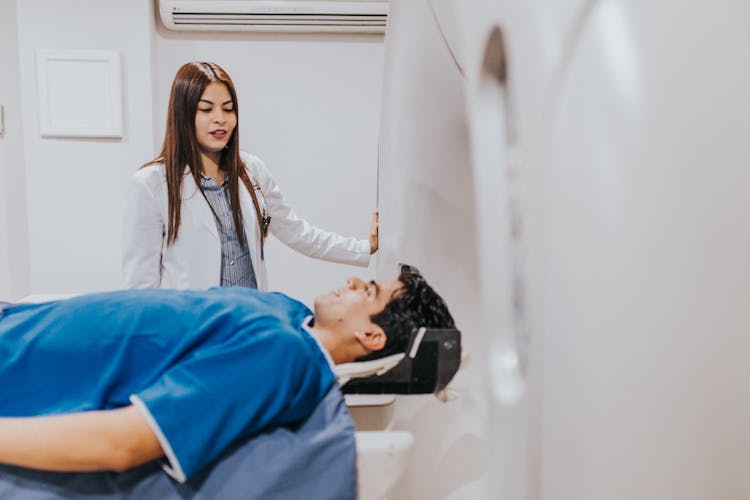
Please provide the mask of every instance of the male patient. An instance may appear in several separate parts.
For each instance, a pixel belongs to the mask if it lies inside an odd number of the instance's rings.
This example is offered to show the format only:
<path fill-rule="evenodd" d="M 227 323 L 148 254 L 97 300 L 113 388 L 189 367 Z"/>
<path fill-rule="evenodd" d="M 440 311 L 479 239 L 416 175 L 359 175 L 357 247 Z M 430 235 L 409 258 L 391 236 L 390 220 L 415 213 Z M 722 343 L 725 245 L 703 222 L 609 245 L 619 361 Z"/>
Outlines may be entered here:
<path fill-rule="evenodd" d="M 255 434 L 265 428 L 302 421 L 313 411 L 335 381 L 331 364 L 383 356 L 405 350 L 412 331 L 419 327 L 452 328 L 454 323 L 443 300 L 415 269 L 404 266 L 398 279 L 365 282 L 352 277 L 345 287 L 315 298 L 315 315 L 303 304 L 284 295 L 239 288 L 214 288 L 206 291 L 132 290 L 92 294 L 44 304 L 13 305 L 0 311 L 0 463 L 53 471 L 124 470 L 166 455 L 169 473 L 181 482 L 218 457 L 234 440 Z"/>

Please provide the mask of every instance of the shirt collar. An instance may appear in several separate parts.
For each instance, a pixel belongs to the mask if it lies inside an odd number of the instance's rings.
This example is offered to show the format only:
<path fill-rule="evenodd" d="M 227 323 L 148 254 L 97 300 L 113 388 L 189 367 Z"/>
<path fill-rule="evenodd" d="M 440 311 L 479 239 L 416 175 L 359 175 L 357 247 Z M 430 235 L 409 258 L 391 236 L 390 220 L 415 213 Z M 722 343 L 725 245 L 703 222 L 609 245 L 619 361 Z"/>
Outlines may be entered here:
<path fill-rule="evenodd" d="M 202 172 L 200 172 L 200 181 L 201 185 L 204 189 L 207 188 L 215 188 L 213 189 L 224 187 L 228 182 L 228 176 L 225 175 L 223 181 L 219 186 L 216 182 L 212 177 L 206 175 Z"/>

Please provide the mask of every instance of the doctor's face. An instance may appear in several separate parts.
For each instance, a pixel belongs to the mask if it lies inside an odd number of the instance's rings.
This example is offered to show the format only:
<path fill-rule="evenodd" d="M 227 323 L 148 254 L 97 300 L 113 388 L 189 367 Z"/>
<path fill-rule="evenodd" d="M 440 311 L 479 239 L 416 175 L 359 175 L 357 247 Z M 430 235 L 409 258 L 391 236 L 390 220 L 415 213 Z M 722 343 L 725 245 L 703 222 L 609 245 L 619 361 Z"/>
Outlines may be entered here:
<path fill-rule="evenodd" d="M 234 104 L 230 92 L 224 84 L 219 82 L 212 82 L 205 89 L 198 103 L 195 119 L 196 138 L 201 152 L 206 156 L 218 162 L 222 150 L 228 143 L 237 124 L 237 118 Z"/>
<path fill-rule="evenodd" d="M 374 280 L 367 282 L 355 277 L 347 279 L 346 286 L 316 297 L 314 306 L 316 323 L 325 326 L 340 328 L 347 332 L 354 331 L 371 331 L 373 324 L 370 319 L 372 315 L 382 312 L 395 293 L 402 288 L 403 284 L 398 280 Z"/>

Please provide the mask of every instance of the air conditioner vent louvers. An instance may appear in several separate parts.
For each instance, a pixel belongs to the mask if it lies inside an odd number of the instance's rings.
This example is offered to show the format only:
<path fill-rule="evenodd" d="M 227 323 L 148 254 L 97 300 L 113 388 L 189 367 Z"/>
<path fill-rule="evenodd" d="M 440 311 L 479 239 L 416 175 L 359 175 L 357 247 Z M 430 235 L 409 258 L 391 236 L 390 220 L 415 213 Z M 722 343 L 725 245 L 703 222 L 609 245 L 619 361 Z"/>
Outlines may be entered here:
<path fill-rule="evenodd" d="M 193 0 L 160 0 L 160 14 L 164 23 L 168 28 L 178 30 L 284 31 L 303 31 L 384 33 L 387 21 L 387 2 L 334 2 L 265 1 L 243 0 L 212 2 Z"/>
<path fill-rule="evenodd" d="M 386 26 L 386 16 L 354 15 L 333 14 L 329 15 L 314 15 L 296 14 L 285 16 L 258 14 L 216 14 L 194 13 L 177 13 L 172 16 L 174 24 L 199 24 L 204 23 L 241 25 L 246 23 L 255 24 L 294 24 L 305 25 L 309 24 L 332 25 Z"/>

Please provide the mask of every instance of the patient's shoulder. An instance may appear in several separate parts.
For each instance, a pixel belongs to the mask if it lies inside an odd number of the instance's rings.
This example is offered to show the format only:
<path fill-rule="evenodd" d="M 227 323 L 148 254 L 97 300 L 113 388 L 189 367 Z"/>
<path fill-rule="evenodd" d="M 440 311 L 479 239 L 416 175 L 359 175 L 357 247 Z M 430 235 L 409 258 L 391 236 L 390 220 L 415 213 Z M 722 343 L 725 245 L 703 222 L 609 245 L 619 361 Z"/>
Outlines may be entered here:
<path fill-rule="evenodd" d="M 300 333 L 289 328 L 279 327 L 279 329 L 274 332 L 274 341 L 284 352 L 286 357 L 293 358 L 301 356 L 306 356 L 308 352 L 306 342 Z"/>

